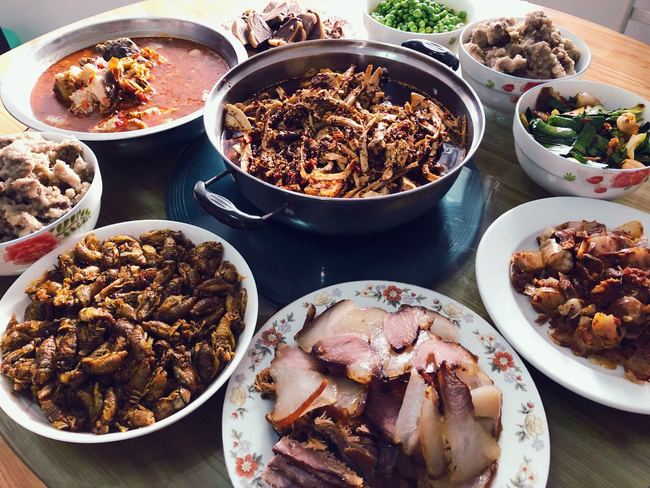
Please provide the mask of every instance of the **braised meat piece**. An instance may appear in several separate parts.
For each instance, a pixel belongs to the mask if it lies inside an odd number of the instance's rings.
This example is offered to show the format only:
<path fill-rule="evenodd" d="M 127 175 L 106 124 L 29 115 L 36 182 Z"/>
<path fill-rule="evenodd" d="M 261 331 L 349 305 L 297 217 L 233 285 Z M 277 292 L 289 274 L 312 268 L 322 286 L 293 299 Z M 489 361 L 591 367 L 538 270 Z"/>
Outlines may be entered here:
<path fill-rule="evenodd" d="M 318 39 L 337 39 L 344 36 L 344 23 L 340 19 L 332 18 L 322 18 L 317 12 L 310 10 L 304 10 L 296 0 L 280 1 L 271 0 L 261 12 L 250 9 L 245 10 L 241 15 L 233 19 L 227 26 L 240 42 L 249 48 L 252 53 L 259 52 L 272 47 L 276 47 L 290 43 Z"/>
<path fill-rule="evenodd" d="M 148 101 L 154 91 L 150 82 L 153 78 L 153 71 L 157 66 L 166 62 L 165 58 L 151 48 L 147 47 L 140 49 L 130 38 L 119 38 L 95 45 L 95 50 L 102 55 L 95 58 L 83 58 L 78 66 L 72 66 L 66 70 L 55 74 L 53 90 L 58 98 L 64 103 L 69 105 L 70 112 L 82 117 L 97 112 L 103 115 L 111 115 L 118 109 L 126 109 L 140 105 Z M 161 111 L 157 108 L 153 107 L 144 111 L 135 110 L 111 116 L 103 120 L 94 127 L 91 131 L 113 131 L 126 124 L 129 130 L 147 127 L 142 118 L 152 111 Z"/>
<path fill-rule="evenodd" d="M 298 18 L 295 17 L 290 19 L 286 22 L 274 33 L 273 38 L 282 40 L 286 43 L 298 42 L 306 39 L 306 33 L 304 29 L 302 21 Z"/>
<path fill-rule="evenodd" d="M 647 346 L 650 329 L 650 253 L 642 224 L 638 221 L 629 222 L 611 230 L 601 223 L 583 221 L 566 223 L 543 230 L 538 238 L 539 250 L 518 252 L 512 255 L 510 275 L 515 290 L 530 297 L 532 307 L 540 314 L 540 322 L 549 322 L 550 337 L 560 345 L 571 348 L 575 354 L 590 358 L 610 368 L 623 365 L 628 379 L 636 382 L 648 380 L 650 365 Z"/>
<path fill-rule="evenodd" d="M 95 49 L 107 62 L 112 58 L 122 58 L 140 53 L 140 49 L 132 39 L 125 37 L 105 41 L 96 45 Z"/>
<path fill-rule="evenodd" d="M 264 42 L 272 37 L 273 33 L 270 28 L 261 15 L 255 12 L 252 12 L 246 16 L 247 29 L 245 35 L 248 42 L 254 49 Z"/>

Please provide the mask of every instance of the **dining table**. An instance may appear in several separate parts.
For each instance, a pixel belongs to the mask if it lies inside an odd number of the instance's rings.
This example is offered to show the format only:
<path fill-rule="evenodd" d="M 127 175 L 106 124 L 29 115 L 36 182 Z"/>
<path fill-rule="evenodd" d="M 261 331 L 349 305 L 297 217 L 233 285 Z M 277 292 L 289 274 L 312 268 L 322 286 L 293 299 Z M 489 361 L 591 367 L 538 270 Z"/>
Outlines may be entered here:
<path fill-rule="evenodd" d="M 223 457 L 229 446 L 222 445 L 221 418 L 225 387 L 190 415 L 167 427 L 149 435 L 120 442 L 101 444 L 72 444 L 41 437 L 21 427 L 0 410 L 0 486 L 50 486 L 54 487 L 109 486 L 231 486 Z M 542 398 L 548 421 L 551 443 L 551 462 L 547 487 L 605 487 L 650 488 L 650 420 L 647 416 L 616 410 L 588 400 L 561 386 L 527 364 Z M 474 265 L 479 237 L 498 216 L 523 203 L 552 196 L 525 175 L 516 158 L 512 130 L 512 115 L 486 109 L 487 127 L 483 142 L 473 158 L 483 189 L 485 204 L 477 239 L 471 245 L 468 253 L 444 274 L 426 283 L 428 287 L 461 303 L 491 322 L 478 292 Z M 178 146 L 143 155 L 111 157 L 111 153 L 102 153 L 100 163 L 104 184 L 99 226 L 130 220 L 167 218 L 165 200 L 172 168 L 186 147 Z M 592 63 L 583 78 L 624 88 L 650 100 L 650 46 L 619 33 L 566 13 L 544 8 L 558 25 L 565 27 L 582 38 L 592 51 Z M 110 11 L 79 22 L 130 16 L 151 15 L 200 19 L 217 27 L 247 7 L 247 1 L 149 0 Z M 513 1 L 504 2 L 480 2 L 485 16 L 514 15 L 537 8 L 533 3 Z M 19 62 L 40 39 L 34 39 L 0 56 L 0 84 L 7 69 L 19 69 Z M 353 16 L 362 30 L 360 19 L 362 0 L 330 0 L 319 4 L 344 16 Z M 616 202 L 650 213 L 650 183 Z M 0 135 L 28 130 L 0 106 Z M 281 307 L 262 297 L 258 326 Z M 4 294 L 16 277 L 1 277 L 0 290 Z M 57 8 L 53 2 L 43 8 Z M 45 36 L 57 36 L 56 31 Z"/>

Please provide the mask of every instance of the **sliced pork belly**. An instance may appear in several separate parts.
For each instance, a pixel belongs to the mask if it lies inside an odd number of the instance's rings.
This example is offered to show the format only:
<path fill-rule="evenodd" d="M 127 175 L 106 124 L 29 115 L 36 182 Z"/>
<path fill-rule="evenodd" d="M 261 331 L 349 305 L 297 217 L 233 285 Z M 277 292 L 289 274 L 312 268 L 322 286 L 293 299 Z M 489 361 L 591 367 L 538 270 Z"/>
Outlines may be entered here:
<path fill-rule="evenodd" d="M 438 313 L 423 307 L 403 306 L 396 312 L 387 314 L 384 321 L 384 328 L 387 339 L 392 348 L 398 351 L 414 343 L 420 330 L 428 330 L 445 339 L 450 340 L 454 340 L 458 334 L 457 328 L 447 319 Z"/>
<path fill-rule="evenodd" d="M 430 372 L 435 372 L 443 362 L 447 362 L 448 366 L 452 367 L 465 364 L 470 365 L 474 365 L 477 361 L 477 357 L 458 343 L 446 341 L 435 335 L 431 334 L 429 340 L 423 342 L 416 347 L 415 355 L 412 361 L 412 366 L 419 370 Z"/>
<path fill-rule="evenodd" d="M 493 385 L 484 385 L 470 391 L 474 410 L 475 417 L 487 417 L 496 418 L 500 417 L 502 401 L 502 391 Z"/>
<path fill-rule="evenodd" d="M 276 399 L 274 409 L 269 415 L 269 419 L 276 429 L 281 429 L 290 425 L 303 415 L 311 410 L 325 406 L 334 404 L 338 398 L 335 384 L 329 382 L 328 378 L 313 367 L 318 365 L 311 357 L 296 347 L 284 345 L 276 348 L 276 355 L 270 366 L 269 371 L 275 385 Z"/>
<path fill-rule="evenodd" d="M 471 364 L 465 363 L 454 369 L 454 371 L 458 378 L 462 381 L 472 390 L 484 386 L 490 386 L 494 384 L 490 377 L 482 371 L 477 363 Z"/>
<path fill-rule="evenodd" d="M 472 480 L 480 475 L 498 459 L 500 452 L 499 446 L 495 439 L 488 433 L 474 417 L 474 408 L 470 391 L 466 384 L 459 379 L 447 363 L 443 361 L 437 374 L 444 411 L 443 437 L 448 448 L 449 478 L 453 485 L 459 485 Z"/>
<path fill-rule="evenodd" d="M 317 371 L 321 370 L 319 363 L 314 357 L 304 352 L 299 348 L 295 346 L 285 345 L 279 345 L 276 350 L 275 358 L 272 364 L 277 363 L 281 363 L 284 367 L 288 367 L 296 369 L 300 369 Z"/>
<path fill-rule="evenodd" d="M 423 377 L 422 377 L 415 368 L 411 369 L 409 380 L 395 424 L 395 433 L 394 437 L 396 442 L 400 443 L 405 454 L 411 456 L 419 445 L 420 439 L 419 427 L 423 403 L 427 386 Z"/>
<path fill-rule="evenodd" d="M 275 465 L 285 476 L 291 471 L 303 471 L 311 476 L 311 483 L 297 486 L 310 486 L 359 487 L 363 486 L 363 479 L 329 452 L 313 449 L 285 436 L 280 439 L 272 449 L 277 455 L 287 462 L 287 466 L 281 466 L 279 460 Z"/>
<path fill-rule="evenodd" d="M 419 345 L 430 339 L 430 333 L 427 331 L 420 331 L 417 339 L 415 345 L 406 348 L 400 352 L 395 351 L 389 347 L 387 341 L 384 349 L 385 353 L 381 355 L 384 359 L 383 364 L 382 373 L 385 378 L 392 379 L 398 378 L 404 374 L 408 374 L 412 366 L 415 353 Z M 376 345 L 377 341 L 372 343 L 377 350 L 380 346 Z"/>
<path fill-rule="evenodd" d="M 433 321 L 428 329 L 431 333 L 440 337 L 445 340 L 454 341 L 458 339 L 459 333 L 459 329 L 449 319 L 438 313 L 427 309 L 424 309 L 429 311 L 433 316 Z"/>
<path fill-rule="evenodd" d="M 332 406 L 338 413 L 341 417 L 356 417 L 362 414 L 366 405 L 367 393 L 367 387 L 349 379 L 340 377 L 328 376 L 328 380 L 336 387 L 336 401 Z"/>
<path fill-rule="evenodd" d="M 324 339 L 344 334 L 360 334 L 369 339 L 375 329 L 382 328 L 384 319 L 388 312 L 378 308 L 360 308 L 351 300 L 344 300 L 335 304 L 313 319 L 305 324 L 295 337 L 297 344 L 306 352 L 310 352 L 315 344 Z"/>
<path fill-rule="evenodd" d="M 384 321 L 384 330 L 388 341 L 391 347 L 398 351 L 413 344 L 416 339 L 421 326 L 426 329 L 430 325 L 428 315 L 420 307 L 402 307 L 399 311 L 387 314 Z"/>
<path fill-rule="evenodd" d="M 444 475 L 446 471 L 445 448 L 442 435 L 443 425 L 443 418 L 439 411 L 439 403 L 437 391 L 434 386 L 428 385 L 425 391 L 421 409 L 419 427 L 420 445 L 422 457 L 424 461 L 428 477 L 436 479 Z"/>
<path fill-rule="evenodd" d="M 368 336 L 356 333 L 346 333 L 338 335 L 331 336 L 318 341 L 312 348 L 312 354 L 335 371 L 340 368 L 344 370 L 348 378 L 363 384 L 369 383 L 374 376 L 378 376 L 381 371 L 381 359 L 368 342 Z"/>
<path fill-rule="evenodd" d="M 501 414 L 502 396 L 501 390 L 496 387 L 493 382 L 480 368 L 477 363 L 471 364 L 465 363 L 453 371 L 459 379 L 468 386 L 470 390 L 474 407 L 474 413 L 475 417 L 488 417 L 499 420 Z M 493 422 L 491 428 L 487 431 L 493 431 L 495 426 Z"/>

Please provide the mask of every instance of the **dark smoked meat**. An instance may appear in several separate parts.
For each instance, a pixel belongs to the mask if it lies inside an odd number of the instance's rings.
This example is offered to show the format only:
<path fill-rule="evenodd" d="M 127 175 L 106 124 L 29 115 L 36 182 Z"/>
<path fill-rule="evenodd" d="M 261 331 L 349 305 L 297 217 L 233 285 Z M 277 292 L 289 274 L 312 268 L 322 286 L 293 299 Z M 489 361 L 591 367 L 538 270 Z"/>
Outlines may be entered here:
<path fill-rule="evenodd" d="M 324 416 L 321 416 L 314 419 L 313 425 L 316 433 L 321 435 L 327 439 L 329 443 L 333 445 L 336 451 L 343 461 L 354 469 L 366 479 L 374 479 L 377 465 L 378 455 L 377 441 L 367 425 L 362 423 L 354 425 L 343 426 Z"/>
<path fill-rule="evenodd" d="M 272 0 L 259 13 L 252 9 L 245 10 L 242 14 L 234 19 L 228 26 L 237 39 L 254 52 L 262 51 L 270 47 L 277 47 L 289 43 L 301 42 L 307 40 L 330 39 L 337 39 L 343 37 L 343 23 L 340 19 L 332 18 L 322 18 L 317 12 L 310 10 L 304 10 L 296 0 Z"/>
<path fill-rule="evenodd" d="M 279 27 L 286 17 L 288 12 L 288 7 L 287 2 L 283 1 L 278 2 L 272 1 L 265 8 L 261 13 L 262 17 L 267 23 L 271 28 L 276 29 Z"/>
<path fill-rule="evenodd" d="M 253 12 L 246 18 L 247 27 L 246 34 L 246 38 L 248 42 L 253 48 L 257 48 L 261 44 L 269 39 L 273 36 L 272 30 L 264 20 L 261 15 Z"/>
<path fill-rule="evenodd" d="M 112 58 L 116 58 L 120 59 L 129 56 L 133 56 L 141 51 L 132 39 L 124 37 L 105 41 L 105 42 L 95 45 L 96 52 L 97 50 L 107 62 Z"/>
<path fill-rule="evenodd" d="M 315 12 L 312 13 L 316 16 L 316 22 L 310 31 L 308 36 L 308 40 L 312 40 L 327 39 L 328 37 L 326 29 L 324 24 L 319 14 Z"/>
<path fill-rule="evenodd" d="M 297 18 L 292 18 L 286 22 L 277 30 L 273 36 L 274 38 L 281 39 L 287 43 L 298 42 L 305 40 L 306 36 L 302 21 Z"/>
<path fill-rule="evenodd" d="M 363 487 L 363 480 L 348 467 L 326 451 L 321 451 L 307 447 L 300 443 L 288 437 L 282 437 L 273 448 L 275 454 L 274 459 L 279 457 L 271 469 L 282 472 L 288 478 L 301 476 L 304 470 L 305 480 L 311 483 L 319 482 L 320 486 L 335 487 Z M 305 484 L 301 486 L 319 486 L 317 485 Z M 299 479 L 294 479 L 295 483 L 299 483 Z"/>

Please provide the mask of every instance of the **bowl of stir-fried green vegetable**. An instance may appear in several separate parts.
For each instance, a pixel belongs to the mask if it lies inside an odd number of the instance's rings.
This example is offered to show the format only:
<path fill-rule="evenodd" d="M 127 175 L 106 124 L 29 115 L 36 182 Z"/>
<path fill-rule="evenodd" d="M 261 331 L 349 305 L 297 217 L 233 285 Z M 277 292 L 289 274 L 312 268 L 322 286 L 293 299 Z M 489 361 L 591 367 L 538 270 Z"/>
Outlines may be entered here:
<path fill-rule="evenodd" d="M 646 120 L 650 114 L 649 102 L 636 94 L 620 88 L 596 82 L 566 80 L 546 83 L 527 91 L 517 103 L 513 126 L 516 153 L 522 168 L 538 184 L 553 194 L 609 199 L 618 198 L 636 190 L 650 178 L 650 121 Z"/>

